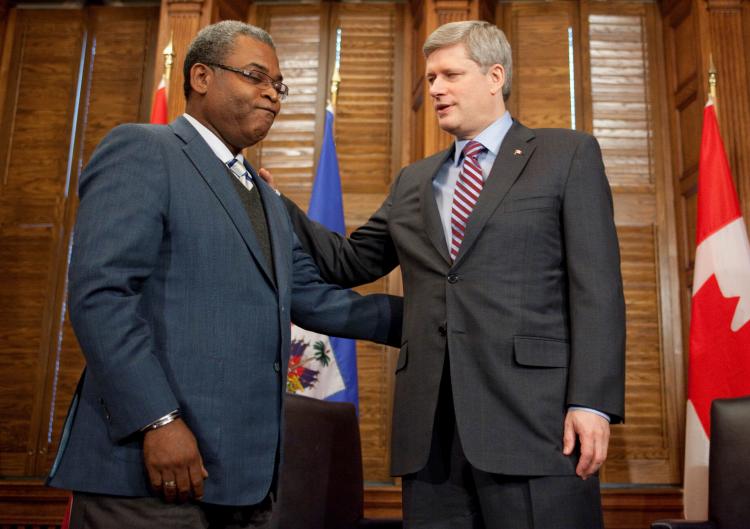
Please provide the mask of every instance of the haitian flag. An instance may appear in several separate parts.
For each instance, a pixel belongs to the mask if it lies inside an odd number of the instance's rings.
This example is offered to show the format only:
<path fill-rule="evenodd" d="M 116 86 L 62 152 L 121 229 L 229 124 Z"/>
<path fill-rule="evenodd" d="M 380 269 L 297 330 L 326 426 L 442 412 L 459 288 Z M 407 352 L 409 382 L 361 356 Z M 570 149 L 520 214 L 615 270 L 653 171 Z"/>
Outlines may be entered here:
<path fill-rule="evenodd" d="M 327 336 L 311 332 L 293 325 L 291 347 L 286 391 L 326 400 L 352 402 L 358 410 L 358 392 L 356 350 L 355 340 Z M 333 133 L 333 109 L 329 106 L 326 111 L 325 129 L 322 147 L 308 212 L 310 218 L 322 224 L 332 231 L 345 236 L 345 228 L 340 175 Z"/>
<path fill-rule="evenodd" d="M 699 168 L 696 249 L 691 312 L 685 459 L 684 507 L 686 519 L 706 519 L 708 507 L 708 466 L 711 431 L 710 410 L 712 399 L 738 397 L 750 394 L 750 246 L 725 151 L 720 135 L 713 101 L 709 99 L 705 107 Z"/>

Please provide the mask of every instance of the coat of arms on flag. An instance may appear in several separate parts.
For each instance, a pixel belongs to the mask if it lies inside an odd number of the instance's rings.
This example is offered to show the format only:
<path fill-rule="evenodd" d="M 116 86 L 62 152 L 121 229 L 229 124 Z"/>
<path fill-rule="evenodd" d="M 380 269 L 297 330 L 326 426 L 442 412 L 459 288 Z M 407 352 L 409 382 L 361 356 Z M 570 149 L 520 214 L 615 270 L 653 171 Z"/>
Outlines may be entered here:
<path fill-rule="evenodd" d="M 292 332 L 291 346 L 287 382 L 287 391 L 293 393 L 325 399 L 334 394 L 344 390 L 346 386 L 331 346 L 331 342 L 328 336 L 307 331 L 294 326 Z"/>

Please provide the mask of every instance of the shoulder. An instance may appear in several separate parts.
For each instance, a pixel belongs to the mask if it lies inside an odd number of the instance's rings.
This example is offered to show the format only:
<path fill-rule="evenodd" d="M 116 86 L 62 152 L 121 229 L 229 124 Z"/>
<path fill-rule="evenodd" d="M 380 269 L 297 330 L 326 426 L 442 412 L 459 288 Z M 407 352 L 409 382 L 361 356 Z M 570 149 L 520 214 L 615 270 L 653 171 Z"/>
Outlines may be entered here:
<path fill-rule="evenodd" d="M 576 130 L 559 128 L 539 128 L 535 129 L 531 129 L 534 133 L 536 138 L 539 143 L 544 144 L 572 146 L 576 147 L 580 145 L 592 144 L 597 143 L 596 139 L 590 134 L 586 132 Z"/>
<path fill-rule="evenodd" d="M 588 149 L 592 148 L 598 152 L 600 149 L 599 144 L 596 138 L 587 132 L 575 130 L 558 128 L 538 128 L 533 130 L 536 142 L 539 147 L 565 151 L 570 151 L 574 152 L 580 149 Z"/>
<path fill-rule="evenodd" d="M 105 137 L 102 141 L 102 143 L 114 141 L 141 142 L 145 143 L 154 142 L 161 142 L 176 137 L 168 125 L 157 125 L 138 123 L 126 123 L 114 127 Z"/>

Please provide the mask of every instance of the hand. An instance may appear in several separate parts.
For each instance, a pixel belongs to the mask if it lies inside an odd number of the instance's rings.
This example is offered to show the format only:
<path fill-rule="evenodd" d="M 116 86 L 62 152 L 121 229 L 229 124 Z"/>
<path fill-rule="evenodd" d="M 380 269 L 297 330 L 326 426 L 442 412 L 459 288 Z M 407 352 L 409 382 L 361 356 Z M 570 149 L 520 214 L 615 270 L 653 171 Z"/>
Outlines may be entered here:
<path fill-rule="evenodd" d="M 261 168 L 258 173 L 260 177 L 264 179 L 266 183 L 270 186 L 275 189 L 276 188 L 274 179 L 272 173 L 268 170 L 264 168 Z"/>
<path fill-rule="evenodd" d="M 166 502 L 173 502 L 177 499 L 182 502 L 187 501 L 192 490 L 192 496 L 199 501 L 203 496 L 203 482 L 208 476 L 199 451 L 195 437 L 185 423 L 179 418 L 164 426 L 148 431 L 144 434 L 143 450 L 145 464 L 151 485 L 156 491 L 162 491 Z"/>
<path fill-rule="evenodd" d="M 568 411 L 564 421 L 563 454 L 571 455 L 574 449 L 577 435 L 580 442 L 580 458 L 575 473 L 585 480 L 599 469 L 606 459 L 610 432 L 609 422 L 603 417 L 588 411 L 575 409 Z"/>

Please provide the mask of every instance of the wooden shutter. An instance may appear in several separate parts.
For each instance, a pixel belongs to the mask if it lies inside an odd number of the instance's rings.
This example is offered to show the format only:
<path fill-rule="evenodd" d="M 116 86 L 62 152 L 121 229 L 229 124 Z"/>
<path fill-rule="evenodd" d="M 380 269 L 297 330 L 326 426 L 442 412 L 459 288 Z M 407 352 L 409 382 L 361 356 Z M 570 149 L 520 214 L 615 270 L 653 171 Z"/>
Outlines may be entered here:
<path fill-rule="evenodd" d="M 333 65 L 336 27 L 342 28 L 341 61 L 341 79 L 335 124 L 335 138 L 342 182 L 344 210 L 347 229 L 352 230 L 367 220 L 383 201 L 390 186 L 393 171 L 400 166 L 393 140 L 394 118 L 394 87 L 398 61 L 396 45 L 401 10 L 393 3 L 320 4 L 302 6 L 258 5 L 255 22 L 270 31 L 275 41 L 285 82 L 289 84 L 291 94 L 267 137 L 251 156 L 255 162 L 273 171 L 279 189 L 305 209 L 309 201 L 323 133 L 324 111 Z M 389 462 L 391 399 L 393 380 L 393 353 L 387 353 L 385 347 L 366 342 L 357 342 L 357 352 L 363 456 L 365 479 L 372 481 L 391 481 L 388 468 Z M 382 279 L 357 289 L 361 293 L 390 291 L 396 288 L 393 281 Z"/>

